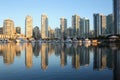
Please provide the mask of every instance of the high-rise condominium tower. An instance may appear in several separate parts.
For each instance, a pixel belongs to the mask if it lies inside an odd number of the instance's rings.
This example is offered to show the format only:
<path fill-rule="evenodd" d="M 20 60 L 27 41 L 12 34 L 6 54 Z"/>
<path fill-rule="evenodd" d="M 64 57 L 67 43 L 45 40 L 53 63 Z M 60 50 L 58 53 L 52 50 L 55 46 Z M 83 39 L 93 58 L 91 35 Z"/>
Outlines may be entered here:
<path fill-rule="evenodd" d="M 42 14 L 41 17 L 41 35 L 42 39 L 44 39 L 48 38 L 48 18 L 46 14 Z"/>
<path fill-rule="evenodd" d="M 76 15 L 73 15 L 72 18 L 72 26 L 74 31 L 74 35 L 78 36 L 80 27 L 80 16 Z"/>
<path fill-rule="evenodd" d="M 80 23 L 80 37 L 83 38 L 89 37 L 89 34 L 90 22 L 88 18 L 81 18 Z"/>
<path fill-rule="evenodd" d="M 114 34 L 119 34 L 120 36 L 120 0 L 113 0 L 114 8 Z"/>
<path fill-rule="evenodd" d="M 67 26 L 67 18 L 66 20 L 63 16 L 61 19 L 60 17 L 60 23 L 61 33 L 62 37 L 61 35 L 62 39 L 65 35 L 67 38 L 67 32 L 66 34 Z"/>
<path fill-rule="evenodd" d="M 26 15 L 25 24 L 25 35 L 27 38 L 31 38 L 32 36 L 33 31 L 32 33 L 33 29 L 32 31 L 33 28 L 33 21 L 32 17 L 28 15 L 27 17 Z"/>
<path fill-rule="evenodd" d="M 12 20 L 8 19 L 6 19 L 5 21 L 4 19 L 3 28 L 3 34 L 7 34 L 10 35 L 14 34 L 14 22 Z"/>
<path fill-rule="evenodd" d="M 94 27 L 95 37 L 99 37 L 99 36 L 107 34 L 106 33 L 106 16 L 98 13 L 99 14 L 95 14 L 93 15 L 94 19 Z"/>
<path fill-rule="evenodd" d="M 33 30 L 33 35 L 34 39 L 40 39 L 40 31 L 38 26 L 35 26 Z"/>
<path fill-rule="evenodd" d="M 109 14 L 108 16 L 107 14 L 107 31 L 106 29 L 107 34 L 114 34 L 114 18 L 113 14 Z"/>
<path fill-rule="evenodd" d="M 17 26 L 19 27 L 16 27 L 16 32 L 17 34 L 21 34 L 21 27 Z"/>

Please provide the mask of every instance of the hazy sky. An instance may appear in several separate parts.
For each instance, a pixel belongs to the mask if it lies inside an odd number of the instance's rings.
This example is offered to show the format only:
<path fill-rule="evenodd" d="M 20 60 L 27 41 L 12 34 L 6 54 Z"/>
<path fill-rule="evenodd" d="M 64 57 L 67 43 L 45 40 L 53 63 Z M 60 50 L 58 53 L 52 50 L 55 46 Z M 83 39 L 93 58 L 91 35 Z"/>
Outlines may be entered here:
<path fill-rule="evenodd" d="M 39 26 L 41 29 L 41 14 L 46 13 L 48 15 L 49 21 L 49 27 L 50 25 L 53 29 L 57 27 L 60 27 L 60 17 L 64 17 L 67 18 L 68 22 L 68 27 L 72 26 L 71 25 L 71 19 L 72 15 L 77 14 L 82 18 L 82 17 L 86 17 L 90 19 L 90 24 L 91 28 L 89 29 L 93 29 L 93 13 L 102 13 L 106 15 L 107 15 L 113 12 L 112 0 L 1 0 L 0 3 L 0 26 L 3 26 L 3 20 L 7 19 L 8 18 L 12 19 L 15 23 L 15 26 L 21 26 L 22 30 L 23 33 L 25 29 L 25 19 L 26 15 L 28 15 L 32 16 L 33 20 L 33 26 Z"/>

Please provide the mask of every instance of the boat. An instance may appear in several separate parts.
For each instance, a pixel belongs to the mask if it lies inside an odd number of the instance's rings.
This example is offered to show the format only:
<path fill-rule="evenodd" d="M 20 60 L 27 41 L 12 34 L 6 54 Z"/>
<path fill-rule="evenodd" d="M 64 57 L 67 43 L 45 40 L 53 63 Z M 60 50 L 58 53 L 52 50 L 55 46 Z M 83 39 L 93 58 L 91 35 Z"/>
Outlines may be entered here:
<path fill-rule="evenodd" d="M 15 43 L 20 43 L 21 41 L 20 37 L 19 39 L 18 37 L 15 41 L 17 42 Z"/>
<path fill-rule="evenodd" d="M 94 43 L 98 43 L 98 40 L 92 40 L 93 45 Z"/>
<path fill-rule="evenodd" d="M 72 43 L 72 41 L 69 36 L 65 41 L 65 43 Z"/>
<path fill-rule="evenodd" d="M 82 40 L 77 41 L 80 43 L 82 43 Z"/>
<path fill-rule="evenodd" d="M 79 45 L 82 46 L 82 40 L 78 40 Z"/>
<path fill-rule="evenodd" d="M 25 39 L 21 38 L 18 38 L 14 41 L 17 43 L 22 43 L 27 42 Z"/>
<path fill-rule="evenodd" d="M 83 43 L 86 44 L 91 44 L 91 42 L 87 37 L 84 41 L 83 39 Z"/>
<path fill-rule="evenodd" d="M 60 40 L 57 40 L 54 42 L 59 43 L 60 43 Z"/>
<path fill-rule="evenodd" d="M 37 41 L 40 43 L 42 43 L 42 40 L 40 39 Z"/>

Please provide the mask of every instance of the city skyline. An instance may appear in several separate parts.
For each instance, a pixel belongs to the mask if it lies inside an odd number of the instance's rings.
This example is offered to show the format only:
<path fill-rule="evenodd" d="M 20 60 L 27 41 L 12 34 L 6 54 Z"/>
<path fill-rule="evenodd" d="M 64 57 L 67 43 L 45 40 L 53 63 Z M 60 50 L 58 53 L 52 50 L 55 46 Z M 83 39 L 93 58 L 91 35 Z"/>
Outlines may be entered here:
<path fill-rule="evenodd" d="M 28 5 L 27 3 L 28 1 L 17 1 L 13 0 L 14 2 L 14 4 L 8 1 L 4 0 L 5 1 L 1 1 L 0 5 L 1 13 L 0 22 L 0 26 L 2 26 L 3 20 L 7 19 L 8 18 L 12 19 L 15 23 L 15 26 L 20 26 L 22 28 L 21 30 L 23 34 L 25 30 L 24 20 L 26 15 L 29 15 L 33 17 L 33 27 L 38 26 L 41 28 L 40 20 L 41 14 L 46 13 L 49 19 L 49 26 L 51 26 L 51 28 L 55 29 L 56 27 L 60 27 L 59 18 L 61 17 L 65 17 L 68 21 L 68 27 L 72 26 L 71 25 L 71 19 L 72 15 L 76 14 L 80 16 L 82 19 L 82 17 L 86 17 L 90 19 L 90 29 L 93 29 L 93 13 L 102 13 L 106 15 L 111 13 L 113 12 L 112 1 L 113 0 L 105 1 L 98 1 L 94 0 L 88 1 L 81 1 L 77 0 L 71 1 L 67 2 L 69 1 L 60 0 L 62 1 L 51 0 L 53 1 L 47 2 L 46 0 L 42 1 L 37 1 L 29 0 L 29 3 Z M 94 7 L 95 6 L 97 7 Z"/>
<path fill-rule="evenodd" d="M 69 80 L 80 80 L 78 79 L 87 80 L 120 80 L 120 0 L 63 0 L 0 0 L 0 8 L 1 12 L 0 19 L 0 80 L 40 80 Z"/>

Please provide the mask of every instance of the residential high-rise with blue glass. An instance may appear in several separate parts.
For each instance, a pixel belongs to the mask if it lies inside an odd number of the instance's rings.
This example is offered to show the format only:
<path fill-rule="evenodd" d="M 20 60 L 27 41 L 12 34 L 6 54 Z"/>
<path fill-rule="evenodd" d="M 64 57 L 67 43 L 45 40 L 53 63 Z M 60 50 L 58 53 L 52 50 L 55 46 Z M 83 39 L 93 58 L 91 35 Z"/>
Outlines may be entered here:
<path fill-rule="evenodd" d="M 94 27 L 95 37 L 98 37 L 102 35 L 103 37 L 106 33 L 106 16 L 102 14 L 98 14 L 100 13 L 96 14 L 93 15 L 94 19 Z"/>
<path fill-rule="evenodd" d="M 64 37 L 68 37 L 66 35 L 68 34 L 66 33 L 67 27 L 67 18 L 66 20 L 63 16 L 61 19 L 60 17 L 60 22 L 61 34 L 62 39 Z"/>
<path fill-rule="evenodd" d="M 120 0 L 113 0 L 114 10 L 114 34 L 119 34 L 120 36 Z"/>
<path fill-rule="evenodd" d="M 75 15 L 72 16 L 72 25 L 74 32 L 74 36 L 78 36 L 77 37 L 79 36 L 80 24 L 80 16 L 79 16 L 75 14 Z"/>

